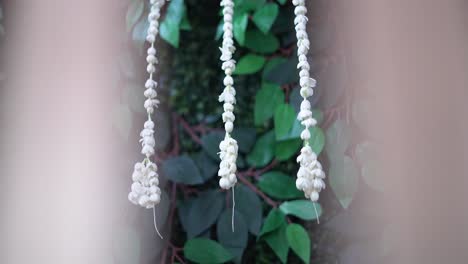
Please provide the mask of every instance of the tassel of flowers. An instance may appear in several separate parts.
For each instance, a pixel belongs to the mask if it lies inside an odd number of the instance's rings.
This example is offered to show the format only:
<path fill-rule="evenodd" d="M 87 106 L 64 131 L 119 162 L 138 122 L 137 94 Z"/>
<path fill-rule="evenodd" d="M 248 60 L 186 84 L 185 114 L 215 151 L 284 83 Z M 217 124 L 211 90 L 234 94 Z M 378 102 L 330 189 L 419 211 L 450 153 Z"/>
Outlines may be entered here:
<path fill-rule="evenodd" d="M 222 189 L 231 189 L 237 183 L 236 172 L 237 168 L 236 163 L 238 152 L 238 148 L 237 141 L 230 136 L 234 127 L 233 123 L 235 119 L 233 111 L 236 102 L 235 97 L 236 93 L 233 86 L 234 82 L 232 74 L 235 69 L 235 61 L 231 58 L 235 50 L 233 36 L 233 24 L 234 4 L 233 0 L 222 0 L 221 5 L 223 8 L 224 28 L 222 47 L 220 48 L 221 52 L 222 69 L 225 73 L 224 84 L 225 88 L 219 97 L 219 101 L 223 103 L 224 113 L 221 115 L 225 126 L 225 137 L 219 145 L 220 151 L 219 155 L 221 160 L 218 175 L 220 177 L 219 184 Z"/>
<path fill-rule="evenodd" d="M 150 0 L 151 9 L 148 16 L 149 26 L 146 39 L 150 46 L 147 51 L 147 70 L 149 77 L 145 84 L 145 88 L 144 95 L 146 99 L 144 106 L 147 112 L 148 118 L 144 125 L 144 127 L 140 134 L 141 137 L 140 142 L 142 146 L 141 153 L 146 156 L 143 161 L 135 164 L 132 176 L 133 183 L 128 198 L 133 204 L 141 206 L 148 209 L 152 208 L 160 202 L 161 198 L 161 191 L 159 187 L 158 170 L 157 166 L 151 159 L 155 152 L 155 144 L 154 129 L 155 125 L 151 118 L 155 108 L 159 103 L 156 90 L 158 84 L 153 77 L 156 69 L 154 65 L 158 63 L 156 56 L 155 42 L 159 27 L 160 12 L 165 0 Z"/>
<path fill-rule="evenodd" d="M 320 163 L 317 159 L 317 156 L 312 149 L 309 142 L 311 136 L 309 128 L 316 125 L 317 121 L 313 118 L 310 103 L 307 98 L 313 95 L 313 89 L 316 85 L 315 79 L 311 78 L 309 72 L 310 66 L 307 60 L 307 54 L 309 49 L 310 43 L 306 29 L 307 19 L 306 15 L 307 11 L 305 4 L 305 0 L 292 0 L 295 7 L 295 19 L 294 21 L 297 39 L 297 53 L 299 62 L 297 66 L 299 70 L 300 84 L 300 94 L 303 99 L 298 116 L 298 119 L 305 128 L 301 133 L 301 138 L 304 142 L 304 146 L 301 150 L 301 154 L 297 157 L 297 162 L 301 165 L 297 174 L 296 187 L 304 192 L 305 196 L 313 202 L 317 202 L 319 198 L 319 192 L 325 188 L 324 178 L 325 174 Z"/>

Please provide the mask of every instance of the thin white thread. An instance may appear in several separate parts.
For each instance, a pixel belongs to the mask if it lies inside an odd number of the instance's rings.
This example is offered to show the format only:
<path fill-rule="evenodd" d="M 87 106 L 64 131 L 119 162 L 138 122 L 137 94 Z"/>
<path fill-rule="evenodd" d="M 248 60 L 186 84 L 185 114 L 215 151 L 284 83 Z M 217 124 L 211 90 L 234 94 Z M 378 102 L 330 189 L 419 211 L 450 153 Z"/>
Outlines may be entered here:
<path fill-rule="evenodd" d="M 156 213 L 154 205 L 153 207 L 153 215 L 154 225 L 156 232 L 161 239 L 163 239 L 163 237 L 160 233 L 157 226 L 156 217 Z"/>
<path fill-rule="evenodd" d="M 317 223 L 320 224 L 320 222 L 319 217 L 320 217 L 316 208 L 315 202 L 313 202 L 314 209 L 317 217 Z"/>
<path fill-rule="evenodd" d="M 232 189 L 232 232 L 236 231 L 234 229 L 235 224 L 234 223 L 235 205 L 235 186 L 233 186 Z"/>

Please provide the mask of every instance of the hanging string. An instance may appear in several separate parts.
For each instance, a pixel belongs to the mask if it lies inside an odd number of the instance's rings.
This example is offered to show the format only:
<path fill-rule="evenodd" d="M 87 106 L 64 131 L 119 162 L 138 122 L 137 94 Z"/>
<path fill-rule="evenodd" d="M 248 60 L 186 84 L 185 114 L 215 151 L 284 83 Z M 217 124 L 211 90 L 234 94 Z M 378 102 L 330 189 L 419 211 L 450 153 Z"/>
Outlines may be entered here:
<path fill-rule="evenodd" d="M 316 207 L 316 203 L 314 202 L 312 203 L 315 211 L 315 213 L 317 217 L 317 224 L 320 224 L 320 219 L 319 221 L 320 215 L 319 215 Z"/>
<path fill-rule="evenodd" d="M 157 226 L 156 217 L 156 211 L 154 206 L 153 208 L 153 215 L 154 225 L 156 232 L 161 239 L 163 239 L 163 237 L 160 233 Z"/>
<path fill-rule="evenodd" d="M 232 232 L 236 231 L 235 230 L 235 186 L 233 186 L 232 189 Z"/>

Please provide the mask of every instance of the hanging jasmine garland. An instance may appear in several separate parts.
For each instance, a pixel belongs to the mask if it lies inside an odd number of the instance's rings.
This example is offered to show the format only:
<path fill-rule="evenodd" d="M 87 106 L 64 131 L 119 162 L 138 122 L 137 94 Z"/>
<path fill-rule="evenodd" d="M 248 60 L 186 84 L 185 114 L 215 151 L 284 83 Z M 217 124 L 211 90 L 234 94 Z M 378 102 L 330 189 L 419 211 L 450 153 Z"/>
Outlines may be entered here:
<path fill-rule="evenodd" d="M 224 110 L 222 117 L 225 127 L 225 137 L 220 144 L 220 153 L 219 153 L 221 161 L 218 173 L 220 177 L 219 184 L 222 189 L 230 189 L 236 184 L 237 180 L 235 173 L 237 169 L 236 164 L 238 149 L 237 141 L 231 137 L 231 133 L 233 130 L 235 117 L 233 113 L 236 93 L 233 86 L 234 82 L 232 76 L 232 74 L 235 68 L 235 62 L 232 58 L 232 56 L 235 51 L 233 36 L 233 24 L 234 4 L 233 0 L 221 0 L 221 6 L 223 6 L 223 15 L 224 23 L 223 27 L 224 31 L 221 52 L 222 69 L 225 73 L 224 84 L 225 87 L 222 93 L 219 97 L 219 102 L 224 102 L 223 106 Z"/>
<path fill-rule="evenodd" d="M 313 95 L 313 89 L 316 85 L 315 79 L 311 78 L 309 72 L 310 66 L 307 60 L 307 54 L 309 49 L 310 43 L 306 29 L 307 19 L 306 15 L 307 11 L 305 4 L 305 0 L 292 0 L 295 7 L 295 19 L 294 21 L 297 39 L 297 44 L 298 48 L 297 53 L 299 62 L 297 66 L 300 70 L 299 74 L 300 80 L 300 94 L 303 99 L 298 116 L 298 119 L 304 127 L 304 129 L 301 134 L 301 139 L 305 142 L 301 150 L 301 154 L 297 157 L 297 162 L 301 165 L 297 174 L 296 187 L 304 192 L 305 196 L 313 202 L 318 201 L 320 191 L 325 188 L 325 184 L 323 180 L 325 176 L 323 169 L 309 143 L 309 140 L 311 136 L 309 128 L 316 125 L 317 121 L 313 118 L 310 103 L 307 98 Z"/>
<path fill-rule="evenodd" d="M 157 62 L 155 45 L 154 44 L 158 33 L 160 12 L 161 8 L 164 4 L 165 0 L 150 0 L 151 9 L 148 16 L 149 26 L 146 39 L 150 44 L 147 54 L 147 70 L 149 77 L 145 84 L 144 96 L 147 98 L 144 104 L 148 117 L 147 121 L 144 123 L 144 127 L 140 134 L 142 147 L 141 153 L 146 156 L 143 161 L 135 164 L 132 176 L 133 183 L 131 187 L 131 191 L 128 196 L 129 200 L 133 203 L 149 209 L 154 207 L 161 201 L 161 191 L 159 187 L 158 173 L 157 172 L 158 167 L 151 159 L 155 152 L 155 144 L 154 129 L 155 125 L 151 118 L 152 115 L 159 102 L 156 98 L 157 94 L 156 90 L 158 83 L 154 81 L 155 65 Z M 155 222 L 156 232 L 160 235 Z"/>

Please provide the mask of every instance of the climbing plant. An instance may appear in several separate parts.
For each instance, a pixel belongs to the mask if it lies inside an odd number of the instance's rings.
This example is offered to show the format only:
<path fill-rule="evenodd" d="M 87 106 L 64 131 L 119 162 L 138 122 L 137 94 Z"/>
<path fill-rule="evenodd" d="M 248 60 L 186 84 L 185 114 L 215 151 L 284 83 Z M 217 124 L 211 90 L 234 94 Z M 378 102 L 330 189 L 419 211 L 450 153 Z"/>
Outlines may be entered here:
<path fill-rule="evenodd" d="M 354 104 L 346 83 L 354 80 L 334 77 L 345 75 L 347 65 L 340 53 L 331 50 L 340 50 L 339 33 L 333 30 L 334 18 L 327 2 L 317 0 L 308 2 L 309 8 L 311 76 L 317 76 L 318 85 L 310 101 L 318 125 L 310 129 L 309 144 L 324 164 L 330 188 L 324 190 L 320 203 L 313 204 L 296 188 L 295 181 L 298 168 L 295 158 L 302 146 L 301 125 L 296 119 L 302 99 L 298 81 L 296 35 L 294 28 L 294 7 L 288 0 L 235 0 L 233 27 L 237 50 L 234 55 L 237 65 L 233 74 L 236 89 L 235 128 L 232 134 L 239 144 L 237 163 L 239 184 L 235 186 L 235 233 L 231 229 L 231 192 L 220 190 L 218 184 L 219 144 L 224 136 L 224 127 L 221 117 L 223 109 L 217 98 L 223 88 L 223 73 L 220 69 L 219 50 L 223 27 L 219 1 L 209 0 L 172 0 L 166 4 L 160 27 L 160 34 L 168 56 L 160 66 L 168 95 L 167 100 L 161 104 L 169 106 L 171 140 L 166 148 L 159 151 L 157 160 L 161 173 L 161 178 L 167 180 L 161 203 L 167 203 L 162 223 L 170 232 L 165 238 L 165 245 L 153 263 L 336 263 L 344 237 L 328 224 L 349 207 L 355 198 L 362 175 L 367 186 L 379 189 L 371 167 L 362 166 L 364 160 L 373 158 L 373 144 L 362 135 L 352 135 L 351 128 L 358 126 L 365 115 L 362 104 Z M 141 0 L 130 0 L 126 6 L 126 29 L 132 52 L 141 56 L 147 27 L 148 2 Z M 140 89 L 135 83 L 141 77 L 135 73 L 140 67 L 123 55 L 121 74 L 134 89 Z M 129 105 L 120 106 L 119 115 L 128 118 L 142 113 L 131 106 L 132 101 L 139 100 L 127 95 L 123 95 Z M 128 137 L 127 131 L 120 126 L 121 134 Z M 156 139 L 158 136 L 158 125 L 156 120 Z M 320 217 L 321 225 L 315 221 Z"/>

